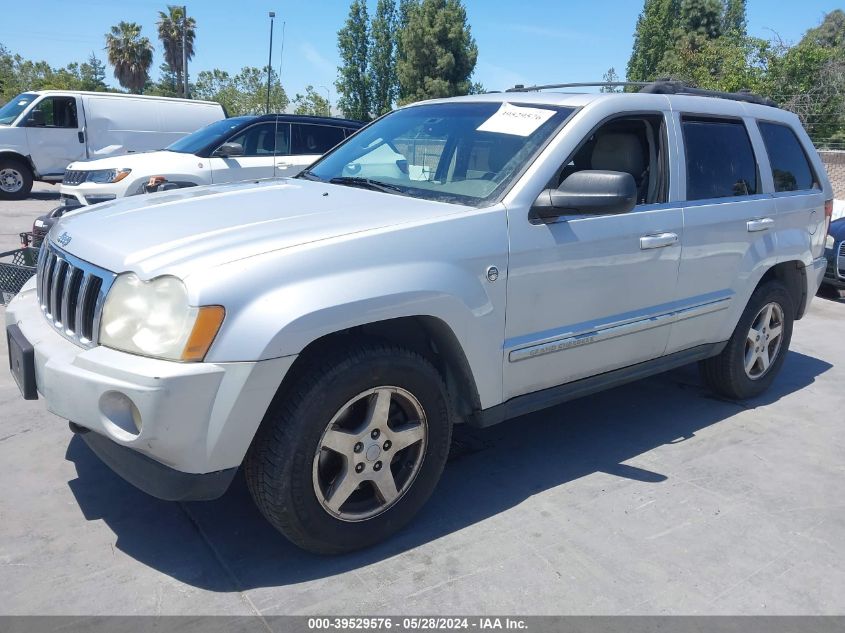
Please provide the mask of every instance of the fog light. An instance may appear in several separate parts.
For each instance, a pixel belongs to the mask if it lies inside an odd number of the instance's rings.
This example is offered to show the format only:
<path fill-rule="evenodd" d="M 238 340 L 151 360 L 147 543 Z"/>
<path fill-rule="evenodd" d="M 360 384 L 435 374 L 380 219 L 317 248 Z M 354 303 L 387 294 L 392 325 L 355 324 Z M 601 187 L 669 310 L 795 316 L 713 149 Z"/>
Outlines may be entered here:
<path fill-rule="evenodd" d="M 136 438 L 142 430 L 142 418 L 139 410 L 129 397 L 119 392 L 109 391 L 102 395 L 99 402 L 99 408 L 105 420 L 107 430 L 119 439 L 128 440 Z"/>
<path fill-rule="evenodd" d="M 84 196 L 88 204 L 91 205 L 97 204 L 103 202 L 111 201 L 116 199 L 116 194 L 105 194 L 101 195 L 94 195 Z"/>

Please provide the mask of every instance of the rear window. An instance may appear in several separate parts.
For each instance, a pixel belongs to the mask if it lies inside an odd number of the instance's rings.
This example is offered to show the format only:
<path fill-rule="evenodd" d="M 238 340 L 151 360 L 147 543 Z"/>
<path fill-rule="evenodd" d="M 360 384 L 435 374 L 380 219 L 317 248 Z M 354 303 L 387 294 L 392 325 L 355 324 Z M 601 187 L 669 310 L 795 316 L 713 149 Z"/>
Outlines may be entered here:
<path fill-rule="evenodd" d="M 345 139 L 344 130 L 339 127 L 324 125 L 300 124 L 293 123 L 292 128 L 292 155 L 324 154 Z"/>
<path fill-rule="evenodd" d="M 746 128 L 742 121 L 683 118 L 682 124 L 686 155 L 687 181 L 687 200 L 697 200 L 752 195 L 758 193 L 757 164 Z"/>
<path fill-rule="evenodd" d="M 803 147 L 791 128 L 785 125 L 768 122 L 758 122 L 759 127 L 770 162 L 776 192 L 808 190 L 817 187 L 817 183 Z"/>

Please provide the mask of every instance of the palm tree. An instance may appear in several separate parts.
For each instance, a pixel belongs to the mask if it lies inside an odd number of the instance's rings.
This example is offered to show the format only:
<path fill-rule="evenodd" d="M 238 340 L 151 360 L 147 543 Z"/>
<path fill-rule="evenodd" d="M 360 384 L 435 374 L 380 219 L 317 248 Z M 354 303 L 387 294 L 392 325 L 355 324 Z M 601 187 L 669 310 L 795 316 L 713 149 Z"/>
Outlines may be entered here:
<path fill-rule="evenodd" d="M 116 26 L 111 27 L 110 33 L 106 34 L 106 48 L 109 62 L 114 68 L 114 75 L 120 85 L 134 93 L 140 94 L 149 79 L 149 70 L 152 63 L 153 47 L 148 38 L 141 36 L 141 26 L 136 23 L 122 21 Z"/>
<path fill-rule="evenodd" d="M 185 34 L 185 45 L 186 57 L 189 61 L 194 55 L 194 44 L 196 23 L 194 18 L 186 17 L 182 6 L 168 5 L 167 12 L 159 11 L 158 36 L 163 45 L 165 62 L 176 75 L 177 85 L 177 91 L 185 97 L 182 77 L 184 72 L 183 65 L 182 38 L 184 28 Z"/>

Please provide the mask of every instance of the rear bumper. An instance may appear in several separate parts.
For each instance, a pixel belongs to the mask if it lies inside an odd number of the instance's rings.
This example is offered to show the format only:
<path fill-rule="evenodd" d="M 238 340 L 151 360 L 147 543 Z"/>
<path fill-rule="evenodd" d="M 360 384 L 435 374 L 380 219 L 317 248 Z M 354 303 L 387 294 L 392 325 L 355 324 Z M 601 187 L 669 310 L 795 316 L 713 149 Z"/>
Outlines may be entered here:
<path fill-rule="evenodd" d="M 117 474 L 134 486 L 153 497 L 170 501 L 196 501 L 216 499 L 224 494 L 237 472 L 237 468 L 202 474 L 185 473 L 166 466 L 134 450 L 121 445 L 100 434 L 70 422 L 70 429 L 81 437 L 96 455 Z"/>

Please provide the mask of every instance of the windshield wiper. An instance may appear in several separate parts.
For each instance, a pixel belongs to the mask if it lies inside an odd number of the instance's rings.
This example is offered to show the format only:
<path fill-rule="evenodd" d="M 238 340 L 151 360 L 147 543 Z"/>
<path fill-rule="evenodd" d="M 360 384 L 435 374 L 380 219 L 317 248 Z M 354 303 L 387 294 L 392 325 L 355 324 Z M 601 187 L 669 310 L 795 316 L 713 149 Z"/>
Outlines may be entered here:
<path fill-rule="evenodd" d="M 311 181 L 323 182 L 323 180 L 314 174 L 309 170 L 304 170 L 294 177 L 299 178 L 305 179 Z"/>
<path fill-rule="evenodd" d="M 332 184 L 355 186 L 390 193 L 398 193 L 405 194 L 406 190 L 399 186 L 363 177 L 358 177 L 342 176 L 330 179 L 328 182 Z"/>

